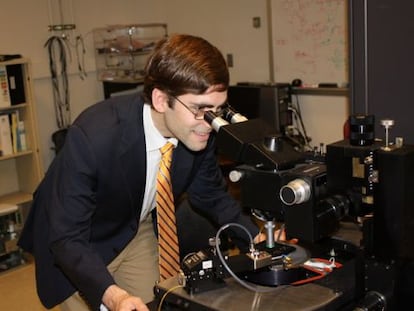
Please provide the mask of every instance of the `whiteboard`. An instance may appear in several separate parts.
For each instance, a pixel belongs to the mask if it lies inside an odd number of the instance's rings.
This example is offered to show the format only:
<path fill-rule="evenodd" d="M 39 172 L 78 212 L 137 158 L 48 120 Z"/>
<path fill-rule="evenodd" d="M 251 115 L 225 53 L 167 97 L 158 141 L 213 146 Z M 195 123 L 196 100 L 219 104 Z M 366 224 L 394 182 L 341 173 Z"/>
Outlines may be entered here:
<path fill-rule="evenodd" d="M 275 82 L 290 82 L 297 77 L 307 84 L 317 84 L 323 82 L 337 83 L 341 85 L 348 82 L 347 5 L 347 0 L 271 0 L 271 28 L 272 44 L 271 49 L 274 78 Z"/>

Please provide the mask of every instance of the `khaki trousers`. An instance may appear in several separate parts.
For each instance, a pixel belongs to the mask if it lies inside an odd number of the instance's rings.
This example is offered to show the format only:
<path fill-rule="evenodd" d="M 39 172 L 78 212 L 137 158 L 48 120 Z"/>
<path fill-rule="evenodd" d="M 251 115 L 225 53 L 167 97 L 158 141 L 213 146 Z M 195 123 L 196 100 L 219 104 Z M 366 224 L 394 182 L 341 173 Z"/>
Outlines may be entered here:
<path fill-rule="evenodd" d="M 146 304 L 154 299 L 153 288 L 156 282 L 159 278 L 158 261 L 158 243 L 154 233 L 151 216 L 140 224 L 139 231 L 135 237 L 117 257 L 107 266 L 109 271 L 114 278 L 116 284 L 131 294 L 140 297 Z M 90 311 L 90 309 L 81 297 L 77 291 L 76 293 L 64 301 L 60 306 L 61 311 Z"/>

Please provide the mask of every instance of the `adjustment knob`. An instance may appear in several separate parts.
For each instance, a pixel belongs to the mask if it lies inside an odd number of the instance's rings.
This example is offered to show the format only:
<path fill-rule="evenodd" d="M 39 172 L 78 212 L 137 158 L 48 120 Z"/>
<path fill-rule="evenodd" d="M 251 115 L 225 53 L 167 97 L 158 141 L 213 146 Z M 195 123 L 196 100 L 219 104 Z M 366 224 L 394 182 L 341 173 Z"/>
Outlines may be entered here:
<path fill-rule="evenodd" d="M 237 170 L 232 170 L 229 174 L 229 178 L 231 182 L 237 182 L 243 177 L 243 173 Z"/>

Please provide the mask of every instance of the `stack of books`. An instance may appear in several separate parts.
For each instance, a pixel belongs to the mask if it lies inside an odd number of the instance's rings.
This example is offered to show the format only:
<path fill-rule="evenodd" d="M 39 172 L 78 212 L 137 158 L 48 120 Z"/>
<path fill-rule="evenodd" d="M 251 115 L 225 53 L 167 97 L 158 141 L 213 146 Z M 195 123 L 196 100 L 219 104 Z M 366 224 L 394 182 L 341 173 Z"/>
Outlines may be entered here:
<path fill-rule="evenodd" d="M 19 113 L 18 109 L 13 109 L 14 106 L 25 103 L 24 81 L 23 80 L 22 65 L 18 64 L 4 65 L 0 64 L 0 156 L 6 156 L 27 150 L 26 138 L 24 122 L 19 119 Z"/>

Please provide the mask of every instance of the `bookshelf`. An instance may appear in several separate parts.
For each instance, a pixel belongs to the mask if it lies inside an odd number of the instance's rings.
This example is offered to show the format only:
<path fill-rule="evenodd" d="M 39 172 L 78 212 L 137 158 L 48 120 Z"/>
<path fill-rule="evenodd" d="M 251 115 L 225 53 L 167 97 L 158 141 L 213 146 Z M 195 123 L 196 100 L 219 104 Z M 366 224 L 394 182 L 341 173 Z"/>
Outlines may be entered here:
<path fill-rule="evenodd" d="M 2 68 L 6 70 L 7 84 L 7 89 L 0 89 L 2 97 L 0 104 L 0 115 L 5 115 L 10 116 L 10 123 L 12 139 L 12 152 L 0 152 L 0 204 L 4 204 L 21 206 L 31 202 L 33 193 L 43 176 L 43 170 L 41 162 L 35 105 L 32 93 L 31 68 L 31 63 L 29 59 L 25 58 L 17 58 L 9 61 L 0 62 L 0 74 Z M 13 124 L 11 116 L 15 115 L 24 127 L 24 136 L 18 136 L 25 139 L 16 140 L 17 133 L 13 131 Z M 5 100 L 6 96 L 10 101 Z M 24 141 L 23 145 L 20 144 Z"/>
<path fill-rule="evenodd" d="M 19 265 L 25 262 L 23 255 L 17 244 L 19 234 L 24 224 L 32 200 L 32 196 L 43 175 L 39 146 L 36 112 L 32 93 L 31 66 L 29 59 L 23 58 L 16 58 L 12 60 L 0 62 L 0 272 Z"/>

